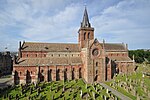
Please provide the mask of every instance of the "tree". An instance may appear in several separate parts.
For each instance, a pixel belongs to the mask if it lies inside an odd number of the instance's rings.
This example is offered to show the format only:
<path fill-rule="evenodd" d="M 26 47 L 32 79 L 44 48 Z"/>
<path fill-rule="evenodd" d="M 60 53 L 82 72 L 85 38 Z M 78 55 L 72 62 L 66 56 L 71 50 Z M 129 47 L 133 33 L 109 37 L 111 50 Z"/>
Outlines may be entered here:
<path fill-rule="evenodd" d="M 142 63 L 146 60 L 145 59 L 149 60 L 146 62 L 150 63 L 150 51 L 138 50 L 129 50 L 129 56 L 132 60 L 133 54 L 135 57 L 135 62 L 138 63 Z"/>

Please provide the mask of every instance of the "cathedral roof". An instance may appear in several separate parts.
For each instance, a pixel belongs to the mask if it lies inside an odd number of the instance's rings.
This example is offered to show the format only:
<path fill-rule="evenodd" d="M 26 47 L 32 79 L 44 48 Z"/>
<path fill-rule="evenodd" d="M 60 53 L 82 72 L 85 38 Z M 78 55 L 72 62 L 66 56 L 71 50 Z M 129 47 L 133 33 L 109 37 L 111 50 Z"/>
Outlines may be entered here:
<path fill-rule="evenodd" d="M 22 51 L 40 51 L 55 52 L 79 52 L 80 51 L 79 48 L 78 44 L 64 43 L 45 43 L 31 42 L 24 42 L 21 48 Z"/>
<path fill-rule="evenodd" d="M 85 9 L 82 22 L 81 23 L 81 27 L 84 27 L 82 28 L 87 27 L 91 27 L 91 24 L 90 26 L 88 15 L 86 7 L 85 8 Z"/>
<path fill-rule="evenodd" d="M 133 62 L 129 57 L 125 57 L 119 56 L 120 57 L 116 56 L 110 56 L 112 57 L 108 57 L 117 62 L 125 62 L 123 61 L 127 62 L 125 61 L 129 62 Z"/>
<path fill-rule="evenodd" d="M 126 51 L 126 49 L 125 44 L 121 43 L 104 43 L 104 47 L 106 51 Z M 93 39 L 89 41 L 89 46 L 91 46 L 94 42 L 98 42 L 101 46 L 103 46 L 103 43 L 99 43 L 100 42 L 96 39 Z M 88 46 L 88 43 L 85 45 Z"/>
<path fill-rule="evenodd" d="M 80 57 L 70 57 L 68 60 L 68 57 L 45 57 L 41 58 L 20 58 L 19 61 L 16 61 L 19 63 L 13 66 L 21 66 L 19 65 L 24 66 L 39 66 L 37 65 L 41 66 L 54 65 L 69 65 L 69 64 L 73 65 L 77 65 L 82 64 L 82 61 Z"/>
<path fill-rule="evenodd" d="M 126 48 L 124 44 L 120 43 L 104 43 L 104 47 L 106 51 L 117 51 L 115 50 L 120 51 L 126 51 Z"/>

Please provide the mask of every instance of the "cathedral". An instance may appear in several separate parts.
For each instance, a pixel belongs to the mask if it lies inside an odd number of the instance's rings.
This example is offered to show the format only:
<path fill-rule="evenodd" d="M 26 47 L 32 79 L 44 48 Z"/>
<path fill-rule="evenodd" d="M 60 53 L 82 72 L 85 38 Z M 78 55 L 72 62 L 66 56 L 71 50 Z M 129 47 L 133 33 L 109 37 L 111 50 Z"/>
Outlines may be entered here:
<path fill-rule="evenodd" d="M 40 82 L 45 81 L 49 82 L 51 81 L 68 80 L 72 80 L 81 78 L 83 79 L 88 83 L 92 83 L 96 81 L 101 82 L 113 79 L 113 77 L 117 74 L 125 73 L 126 74 L 130 73 L 134 71 L 134 60 L 131 60 L 128 55 L 128 48 L 127 44 L 121 43 L 105 43 L 105 40 L 101 41 L 97 40 L 94 36 L 94 29 L 91 25 L 89 21 L 87 10 L 85 7 L 82 23 L 78 31 L 78 43 L 46 43 L 30 42 L 26 42 L 24 41 L 19 43 L 18 57 L 14 57 L 13 68 L 13 75 L 14 83 L 17 84 L 23 84 L 35 82 Z"/>

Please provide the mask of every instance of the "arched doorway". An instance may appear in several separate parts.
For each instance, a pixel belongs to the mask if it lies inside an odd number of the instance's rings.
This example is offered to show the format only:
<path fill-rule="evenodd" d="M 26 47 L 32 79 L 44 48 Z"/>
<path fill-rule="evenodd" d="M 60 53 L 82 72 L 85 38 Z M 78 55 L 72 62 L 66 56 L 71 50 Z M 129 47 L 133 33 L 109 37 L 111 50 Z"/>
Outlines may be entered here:
<path fill-rule="evenodd" d="M 67 68 L 65 68 L 64 73 L 64 79 L 65 81 L 68 80 L 67 75 Z"/>
<path fill-rule="evenodd" d="M 57 69 L 56 74 L 56 81 L 59 81 L 60 79 L 60 69 Z"/>
<path fill-rule="evenodd" d="M 49 70 L 48 71 L 48 81 L 52 81 L 52 69 L 51 69 Z"/>
<path fill-rule="evenodd" d="M 27 69 L 26 74 L 26 81 L 27 85 L 29 83 L 31 83 L 31 78 L 30 73 Z"/>
<path fill-rule="evenodd" d="M 17 85 L 20 83 L 20 79 L 17 71 L 15 71 L 14 74 L 14 84 Z"/>
<path fill-rule="evenodd" d="M 94 81 L 97 81 L 98 77 L 98 70 L 96 70 L 95 74 Z"/>
<path fill-rule="evenodd" d="M 40 76 L 39 74 L 40 82 L 42 82 L 44 81 L 44 70 L 41 70 L 40 74 L 39 72 Z"/>
<path fill-rule="evenodd" d="M 72 80 L 76 79 L 75 78 L 75 74 L 74 73 L 75 69 L 73 67 L 72 72 Z"/>
<path fill-rule="evenodd" d="M 82 75 L 81 68 L 79 68 L 79 78 L 82 78 Z"/>

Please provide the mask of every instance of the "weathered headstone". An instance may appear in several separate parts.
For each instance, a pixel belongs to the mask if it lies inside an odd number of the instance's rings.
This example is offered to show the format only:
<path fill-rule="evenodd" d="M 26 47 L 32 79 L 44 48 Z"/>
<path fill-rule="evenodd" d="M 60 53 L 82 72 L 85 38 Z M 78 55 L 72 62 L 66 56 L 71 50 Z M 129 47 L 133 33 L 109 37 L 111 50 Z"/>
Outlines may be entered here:
<path fill-rule="evenodd" d="M 108 87 L 106 90 L 106 93 L 108 93 L 109 89 L 108 91 Z"/>
<path fill-rule="evenodd" d="M 95 100 L 95 92 L 92 92 L 93 98 Z"/>
<path fill-rule="evenodd" d="M 82 99 L 82 89 L 80 92 L 80 96 Z"/>

